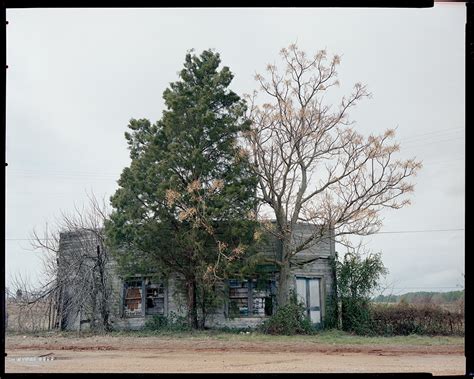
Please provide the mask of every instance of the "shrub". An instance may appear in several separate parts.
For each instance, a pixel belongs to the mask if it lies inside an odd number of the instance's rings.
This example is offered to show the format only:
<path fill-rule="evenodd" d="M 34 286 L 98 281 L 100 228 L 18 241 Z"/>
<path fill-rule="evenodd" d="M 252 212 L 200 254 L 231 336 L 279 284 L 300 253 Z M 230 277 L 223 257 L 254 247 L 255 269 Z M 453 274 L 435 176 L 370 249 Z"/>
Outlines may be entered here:
<path fill-rule="evenodd" d="M 388 271 L 383 264 L 380 253 L 375 254 L 371 253 L 360 253 L 360 247 L 349 249 L 341 261 L 339 260 L 337 253 L 333 262 L 333 269 L 336 275 L 337 291 L 337 296 L 336 301 L 340 301 L 342 305 L 341 314 L 343 330 L 360 334 L 373 334 L 372 319 L 369 304 L 369 300 L 372 292 L 377 288 L 380 278 L 388 273 Z M 337 312 L 330 317 L 338 317 Z M 333 320 L 331 326 L 335 324 Z"/>
<path fill-rule="evenodd" d="M 170 315 L 168 317 L 161 315 L 156 315 L 146 321 L 145 326 L 145 330 L 158 331 L 187 331 L 191 330 L 191 328 L 186 317 L 180 316 L 173 312 L 170 312 Z"/>
<path fill-rule="evenodd" d="M 288 304 L 278 309 L 277 312 L 273 315 L 260 326 L 260 331 L 267 334 L 280 335 L 309 334 L 312 334 L 315 330 L 312 325 L 306 314 L 303 304 L 297 302 L 296 296 L 293 292 L 290 296 L 290 300 Z"/>
<path fill-rule="evenodd" d="M 324 329 L 328 329 L 329 330 L 338 328 L 338 318 L 339 314 L 337 306 L 337 298 L 336 293 L 332 293 L 331 295 L 327 296 L 326 301 L 326 313 L 324 323 Z"/>
<path fill-rule="evenodd" d="M 369 304 L 368 300 L 364 299 L 342 298 L 342 328 L 344 331 L 351 332 L 361 335 L 372 335 L 374 334 L 372 313 Z"/>
<path fill-rule="evenodd" d="M 417 306 L 405 303 L 401 303 L 396 305 L 372 305 L 371 310 L 373 321 L 373 329 L 376 334 L 385 335 L 406 335 L 413 334 L 436 335 L 464 335 L 464 313 L 449 311 L 438 306 L 430 305 Z"/>

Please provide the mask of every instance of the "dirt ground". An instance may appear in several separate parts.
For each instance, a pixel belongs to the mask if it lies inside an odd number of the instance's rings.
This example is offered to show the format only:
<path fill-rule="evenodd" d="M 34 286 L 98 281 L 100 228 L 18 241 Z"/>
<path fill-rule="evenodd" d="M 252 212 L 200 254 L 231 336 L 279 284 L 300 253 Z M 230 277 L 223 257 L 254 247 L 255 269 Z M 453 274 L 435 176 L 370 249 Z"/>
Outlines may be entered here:
<path fill-rule="evenodd" d="M 183 372 L 242 373 L 293 372 L 338 373 L 355 372 L 427 372 L 436 375 L 464 375 L 465 360 L 463 345 L 335 345 L 317 343 L 309 341 L 248 341 L 235 339 L 156 337 L 122 337 L 100 336 L 77 338 L 70 338 L 19 336 L 6 336 L 6 373 L 102 373 L 172 373 Z"/>

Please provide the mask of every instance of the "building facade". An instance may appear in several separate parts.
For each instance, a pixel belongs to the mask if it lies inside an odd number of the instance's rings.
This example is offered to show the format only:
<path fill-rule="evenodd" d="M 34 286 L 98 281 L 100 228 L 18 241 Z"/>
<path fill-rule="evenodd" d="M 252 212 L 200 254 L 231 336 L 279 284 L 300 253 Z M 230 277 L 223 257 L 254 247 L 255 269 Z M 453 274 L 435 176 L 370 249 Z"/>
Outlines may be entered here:
<path fill-rule="evenodd" d="M 172 274 L 165 278 L 152 275 L 134 275 L 124 278 L 119 275 L 117 264 L 104 250 L 99 243 L 96 234 L 90 231 L 61 233 L 58 261 L 59 271 L 58 276 L 63 278 L 64 288 L 61 295 L 62 313 L 61 328 L 69 330 L 87 330 L 100 316 L 101 307 L 106 301 L 109 311 L 108 320 L 113 329 L 139 329 L 145 326 L 146 321 L 156 315 L 169 316 L 175 315 L 184 316 L 186 312 L 186 303 L 179 276 Z M 259 272 L 246 279 L 230 279 L 216 286 L 222 300 L 205 321 L 205 326 L 211 328 L 229 327 L 234 328 L 253 328 L 275 313 L 279 271 L 272 266 L 263 267 Z M 298 254 L 292 265 L 290 289 L 296 293 L 299 300 L 305 305 L 308 316 L 314 324 L 323 325 L 329 310 L 331 300 L 334 294 L 335 278 L 331 262 L 335 255 L 334 238 L 328 237 Z M 277 256 L 277 240 L 269 235 L 263 253 L 269 256 Z M 303 238 L 314 230 L 314 226 L 299 224 L 295 232 L 295 238 Z M 96 284 L 104 282 L 108 283 L 106 289 Z"/>

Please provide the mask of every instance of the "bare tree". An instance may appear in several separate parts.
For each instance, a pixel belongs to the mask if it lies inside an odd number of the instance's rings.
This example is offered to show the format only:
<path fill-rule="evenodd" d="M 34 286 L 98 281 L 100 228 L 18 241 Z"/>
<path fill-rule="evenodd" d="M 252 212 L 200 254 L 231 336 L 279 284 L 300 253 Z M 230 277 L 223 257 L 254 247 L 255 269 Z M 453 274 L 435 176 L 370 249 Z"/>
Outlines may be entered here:
<path fill-rule="evenodd" d="M 278 299 L 280 305 L 286 304 L 289 285 L 290 265 L 310 262 L 298 262 L 298 253 L 325 239 L 346 235 L 366 235 L 377 232 L 381 226 L 380 212 L 384 208 L 398 209 L 410 203 L 405 195 L 413 191 L 413 185 L 406 181 L 421 168 L 421 163 L 414 159 L 402 160 L 395 159 L 395 154 L 399 149 L 399 145 L 391 142 L 395 134 L 394 130 L 388 130 L 381 135 L 371 135 L 366 138 L 350 126 L 354 123 L 348 119 L 348 111 L 361 100 L 370 96 L 365 85 L 357 83 L 349 96 L 342 97 L 338 107 L 334 108 L 325 103 L 331 88 L 339 85 L 336 69 L 340 62 L 340 57 L 336 55 L 328 61 L 327 54 L 323 49 L 310 58 L 294 44 L 281 50 L 281 55 L 286 66 L 285 72 L 280 73 L 275 65 L 267 65 L 267 76 L 255 75 L 261 89 L 246 97 L 250 104 L 248 117 L 254 122 L 251 131 L 246 134 L 247 146 L 259 180 L 259 193 L 261 201 L 270 207 L 276 220 L 272 231 L 280 241 L 279 257 L 273 261 L 280 268 Z M 311 234 L 295 238 L 295 224 L 303 222 L 313 226 Z M 265 99 L 258 103 L 262 95 Z"/>
<path fill-rule="evenodd" d="M 104 224 L 108 214 L 107 204 L 104 200 L 100 201 L 93 195 L 88 195 L 88 203 L 86 207 L 79 208 L 75 207 L 73 212 L 68 213 L 62 212 L 53 231 L 48 230 L 46 225 L 44 237 L 33 230 L 31 243 L 34 248 L 43 252 L 43 279 L 34 296 L 27 303 L 31 305 L 49 298 L 55 305 L 55 327 L 62 329 L 72 320 L 79 319 L 79 326 L 83 320 L 88 320 L 92 329 L 102 331 L 109 329 L 110 325 L 110 308 L 112 292 L 108 266 L 111 262 L 105 245 Z"/>

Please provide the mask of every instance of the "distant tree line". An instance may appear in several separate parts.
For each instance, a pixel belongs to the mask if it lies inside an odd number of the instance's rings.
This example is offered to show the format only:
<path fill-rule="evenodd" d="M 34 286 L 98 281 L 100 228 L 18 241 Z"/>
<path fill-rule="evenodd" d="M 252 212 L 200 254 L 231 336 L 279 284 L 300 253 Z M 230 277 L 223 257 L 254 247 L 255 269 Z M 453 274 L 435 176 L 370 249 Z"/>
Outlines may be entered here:
<path fill-rule="evenodd" d="M 459 291 L 439 292 L 428 292 L 424 291 L 412 292 L 400 295 L 380 295 L 374 298 L 372 302 L 381 303 L 392 303 L 405 302 L 411 304 L 429 304 L 427 303 L 439 304 L 454 303 L 464 299 L 465 293 L 464 289 Z"/>

